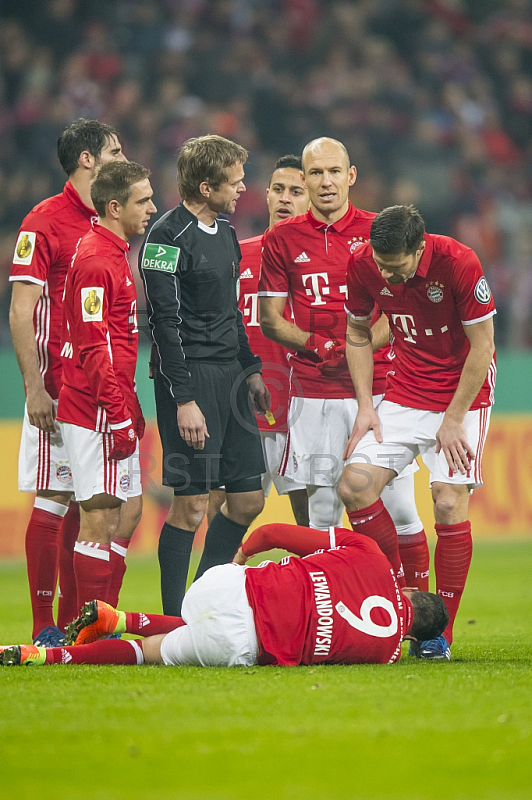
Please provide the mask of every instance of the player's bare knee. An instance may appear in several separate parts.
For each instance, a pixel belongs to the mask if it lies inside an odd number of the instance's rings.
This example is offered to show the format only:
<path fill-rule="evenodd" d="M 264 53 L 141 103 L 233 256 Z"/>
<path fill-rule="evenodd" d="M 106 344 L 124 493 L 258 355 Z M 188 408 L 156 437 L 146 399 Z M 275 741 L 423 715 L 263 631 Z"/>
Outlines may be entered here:
<path fill-rule="evenodd" d="M 338 488 L 338 495 L 347 508 L 358 507 L 368 490 L 371 489 L 371 481 L 368 475 L 365 474 L 363 466 L 348 465 L 344 468 Z"/>
<path fill-rule="evenodd" d="M 469 492 L 467 486 L 462 485 L 456 487 L 449 484 L 434 483 L 432 487 L 432 492 L 434 507 L 434 514 L 436 523 L 450 525 L 467 520 L 468 510 Z"/>
<path fill-rule="evenodd" d="M 206 512 L 208 501 L 208 494 L 202 495 L 184 495 L 174 496 L 167 520 L 170 525 L 187 530 L 197 530 Z"/>
<path fill-rule="evenodd" d="M 257 516 L 262 512 L 265 502 L 263 490 L 255 490 L 257 491 L 241 492 L 232 494 L 227 491 L 224 507 L 226 511 L 226 516 L 242 525 L 250 525 Z"/>

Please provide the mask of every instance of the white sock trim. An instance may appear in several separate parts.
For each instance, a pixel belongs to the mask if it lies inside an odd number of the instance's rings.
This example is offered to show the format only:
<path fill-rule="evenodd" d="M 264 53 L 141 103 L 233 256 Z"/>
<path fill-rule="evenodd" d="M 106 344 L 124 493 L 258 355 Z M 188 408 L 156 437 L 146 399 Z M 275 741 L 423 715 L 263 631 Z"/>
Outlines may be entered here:
<path fill-rule="evenodd" d="M 60 517 L 64 517 L 68 510 L 68 505 L 64 505 L 51 500 L 50 498 L 36 496 L 34 502 L 34 508 L 45 511 Z"/>
<path fill-rule="evenodd" d="M 74 546 L 74 551 L 83 555 L 101 560 L 110 561 L 110 554 L 109 550 L 98 549 L 101 547 L 100 543 L 84 541 L 77 541 Z"/>
<path fill-rule="evenodd" d="M 132 640 L 127 640 L 128 644 L 132 646 L 135 651 L 137 660 L 137 665 L 141 665 L 144 664 L 144 658 L 143 653 L 141 648 L 136 641 Z"/>
<path fill-rule="evenodd" d="M 124 547 L 112 541 L 110 546 L 111 550 L 121 556 L 125 559 L 125 558 L 127 554 L 127 548 Z"/>

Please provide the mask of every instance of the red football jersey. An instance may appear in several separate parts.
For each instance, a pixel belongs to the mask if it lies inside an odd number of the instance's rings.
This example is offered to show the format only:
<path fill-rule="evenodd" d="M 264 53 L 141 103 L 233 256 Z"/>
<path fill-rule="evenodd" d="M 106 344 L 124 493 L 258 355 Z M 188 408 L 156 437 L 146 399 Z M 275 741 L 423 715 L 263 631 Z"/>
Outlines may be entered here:
<path fill-rule="evenodd" d="M 350 203 L 348 212 L 338 221 L 330 225 L 316 220 L 311 212 L 279 222 L 265 236 L 258 295 L 268 297 L 289 297 L 295 324 L 303 330 L 336 337 L 338 341 L 345 342 L 346 332 L 345 304 L 347 293 L 346 271 L 349 255 L 369 239 L 370 225 L 376 214 L 357 209 Z M 313 353 L 292 351 L 288 356 L 292 372 L 291 395 L 320 398 L 341 398 L 355 396 L 347 365 L 344 374 L 333 378 L 323 376 L 317 367 L 319 360 Z M 373 394 L 384 392 L 386 372 L 391 368 L 387 357 L 388 347 L 376 353 Z"/>
<path fill-rule="evenodd" d="M 63 381 L 59 397 L 58 420 L 101 432 L 127 426 L 135 416 L 135 373 L 138 337 L 136 290 L 128 259 L 129 244 L 102 226 L 95 224 L 92 230 L 81 240 L 66 279 L 65 288 L 62 347 Z"/>
<path fill-rule="evenodd" d="M 91 228 L 91 222 L 97 219 L 96 211 L 84 205 L 68 180 L 62 193 L 42 201 L 25 217 L 19 230 L 9 281 L 28 281 L 42 286 L 43 290 L 34 312 L 34 326 L 40 372 L 43 378 L 45 388 L 53 399 L 57 399 L 61 383 L 61 364 L 60 355 L 62 308 L 63 293 L 66 274 L 79 241 Z"/>
<path fill-rule="evenodd" d="M 270 425 L 264 415 L 255 415 L 260 431 L 286 431 L 289 396 L 289 367 L 287 359 L 288 351 L 277 343 L 265 337 L 261 331 L 258 312 L 258 289 L 261 259 L 264 236 L 258 236 L 239 242 L 242 255 L 240 265 L 239 294 L 239 306 L 252 352 L 262 359 L 262 376 L 271 394 L 271 411 L 275 420 L 274 424 Z M 292 315 L 288 304 L 284 316 L 290 320 Z"/>
<path fill-rule="evenodd" d="M 304 557 L 286 557 L 278 564 L 268 561 L 256 567 L 246 567 L 246 591 L 253 613 L 259 644 L 258 664 L 276 664 L 288 666 L 328 663 L 392 663 L 400 658 L 401 641 L 412 626 L 413 612 L 410 601 L 402 595 L 390 564 L 376 543 L 366 536 L 339 528 L 323 531 L 284 524 L 269 524 L 256 529 L 244 543 L 243 550 L 247 556 L 270 549 L 281 547 Z"/>
<path fill-rule="evenodd" d="M 426 246 L 415 274 L 402 284 L 391 286 L 382 277 L 372 257 L 372 247 L 368 244 L 354 253 L 349 262 L 347 279 L 349 291 L 345 310 L 355 318 L 368 318 L 376 301 L 388 317 L 392 333 L 392 370 L 389 374 L 385 398 L 400 405 L 432 411 L 445 411 L 454 396 L 470 346 L 463 327 L 486 320 L 497 312 L 478 257 L 471 249 L 446 236 L 425 234 Z M 472 411 L 492 404 L 496 370 L 494 357 L 481 390 L 471 407 Z"/>

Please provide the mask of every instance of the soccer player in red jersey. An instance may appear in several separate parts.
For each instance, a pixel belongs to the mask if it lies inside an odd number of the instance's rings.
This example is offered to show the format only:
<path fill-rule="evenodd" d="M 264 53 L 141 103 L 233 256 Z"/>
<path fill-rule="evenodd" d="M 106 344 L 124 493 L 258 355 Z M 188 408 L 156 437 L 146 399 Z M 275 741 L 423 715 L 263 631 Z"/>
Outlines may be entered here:
<path fill-rule="evenodd" d="M 343 352 L 345 344 L 345 302 L 347 290 L 346 273 L 349 256 L 367 241 L 374 213 L 355 208 L 349 201 L 349 189 L 356 181 L 356 171 L 343 144 L 333 139 L 322 138 L 310 142 L 303 151 L 303 173 L 310 200 L 310 211 L 275 225 L 265 238 L 259 291 L 260 321 L 264 334 L 290 350 L 291 392 L 288 439 L 280 469 L 281 474 L 306 485 L 309 496 L 310 526 L 323 529 L 341 522 L 344 507 L 336 494 L 343 466 L 343 454 L 357 410 L 354 389 Z M 412 570 L 407 576 L 407 583 L 426 589 L 428 552 L 425 534 L 415 506 L 412 465 L 398 487 L 394 484 L 387 488 L 385 502 L 401 535 Z M 389 330 L 386 318 L 376 315 L 377 321 L 372 331 L 375 354 L 373 393 L 376 404 L 382 399 L 387 373 L 391 366 L 388 343 Z M 395 535 L 378 542 L 399 575 L 403 570 Z M 288 296 L 293 312 L 293 321 L 286 319 L 283 314 Z M 412 545 L 416 555 L 412 558 Z"/>
<path fill-rule="evenodd" d="M 151 215 L 155 212 L 148 169 L 132 162 L 114 162 L 101 165 L 91 184 L 91 197 L 98 214 L 98 221 L 80 242 L 66 277 L 63 310 L 62 350 L 63 375 L 57 414 L 70 463 L 76 500 L 80 503 L 80 533 L 74 549 L 74 566 L 79 607 L 95 595 L 116 603 L 125 570 L 124 558 L 129 540 L 116 539 L 123 508 L 132 503 L 140 519 L 142 493 L 138 460 L 138 441 L 144 433 L 144 421 L 136 393 L 135 380 L 138 335 L 136 290 L 128 256 L 130 237 L 144 234 Z M 112 543 L 119 546 L 122 552 L 112 550 Z M 115 551 L 120 569 L 115 569 Z"/>
<path fill-rule="evenodd" d="M 400 589 L 390 563 L 371 538 L 338 527 L 325 531 L 284 524 L 271 524 L 258 527 L 238 550 L 234 562 L 210 568 L 185 594 L 181 617 L 120 612 L 99 601 L 91 601 L 68 630 L 77 645 L 50 649 L 24 646 L 7 647 L 0 656 L 3 665 L 64 663 L 119 664 L 163 663 L 167 665 L 230 666 L 243 665 L 378 664 L 395 663 L 400 657 L 402 639 L 437 636 L 449 620 L 444 602 L 438 596 L 410 588 Z M 256 567 L 245 566 L 249 556 L 280 546 L 302 557 L 284 557 L 279 564 L 266 560 Z M 118 641 L 114 640 L 94 641 L 101 637 L 126 632 L 143 636 L 144 640 Z"/>
<path fill-rule="evenodd" d="M 71 553 L 79 530 L 79 508 L 74 502 L 67 513 L 73 490 L 71 471 L 59 428 L 55 420 L 61 380 L 60 339 L 63 290 L 66 273 L 80 238 L 89 231 L 96 216 L 90 196 L 90 181 L 98 164 L 113 160 L 125 160 L 116 129 L 97 120 L 80 119 L 65 128 L 58 139 L 58 158 L 68 177 L 63 193 L 40 202 L 24 219 L 18 234 L 10 277 L 13 284 L 10 319 L 13 342 L 24 382 L 26 401 L 19 461 L 19 491 L 36 493 L 33 511 L 27 528 L 25 542 L 33 621 L 33 636 L 36 643 L 51 644 L 60 640 L 65 626 L 76 612 L 77 604 Z M 52 606 L 60 566 L 60 591 L 57 627 L 54 622 Z"/>
<path fill-rule="evenodd" d="M 348 264 L 348 310 L 347 355 L 359 402 L 359 410 L 345 454 L 348 464 L 344 470 L 339 490 L 354 528 L 373 537 L 375 530 L 393 535 L 393 523 L 379 499 L 382 489 L 419 453 L 429 470 L 437 534 L 435 561 L 436 589 L 448 607 L 450 619 L 442 637 L 422 643 L 416 654 L 423 658 L 450 658 L 452 627 L 465 585 L 472 552 L 471 526 L 468 520 L 469 494 L 482 483 L 482 454 L 489 423 L 495 380 L 493 327 L 494 303 L 478 257 L 471 249 L 448 237 L 426 234 L 422 217 L 412 206 L 399 205 L 384 209 L 372 223 L 369 243 L 355 253 Z M 388 318 L 393 336 L 393 371 L 389 373 L 385 399 L 375 411 L 371 396 L 373 365 L 368 338 L 371 312 L 376 301 Z"/>
<path fill-rule="evenodd" d="M 297 524 L 308 525 L 308 500 L 305 486 L 290 479 L 277 475 L 286 441 L 287 417 L 289 398 L 289 372 L 286 349 L 262 335 L 258 315 L 258 287 L 262 252 L 265 234 L 239 242 L 241 253 L 239 289 L 239 306 L 251 349 L 262 359 L 262 377 L 269 389 L 272 398 L 270 415 L 257 414 L 256 418 L 261 438 L 266 469 L 262 479 L 264 492 L 267 498 L 273 482 L 278 494 L 288 494 Z M 269 216 L 269 229 L 279 221 L 307 212 L 309 204 L 308 194 L 301 173 L 301 157 L 293 155 L 287 155 L 280 158 L 275 165 L 266 193 Z M 221 506 L 226 495 L 223 488 L 210 491 L 208 515 L 210 520 Z M 285 315 L 288 320 L 292 317 L 288 302 L 285 307 Z"/>

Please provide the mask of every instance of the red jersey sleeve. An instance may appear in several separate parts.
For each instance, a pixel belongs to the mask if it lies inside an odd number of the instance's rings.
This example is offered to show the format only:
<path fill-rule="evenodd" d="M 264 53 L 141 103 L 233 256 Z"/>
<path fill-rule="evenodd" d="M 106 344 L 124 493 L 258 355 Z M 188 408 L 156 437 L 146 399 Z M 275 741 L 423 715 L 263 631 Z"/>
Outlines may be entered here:
<path fill-rule="evenodd" d="M 18 234 L 10 275 L 10 280 L 24 280 L 42 285 L 46 282 L 51 264 L 54 259 L 54 251 L 55 247 L 53 230 L 49 220 L 45 215 L 37 213 L 30 213 L 24 220 Z"/>
<path fill-rule="evenodd" d="M 289 285 L 287 271 L 285 267 L 283 258 L 280 250 L 278 238 L 274 227 L 266 234 L 263 248 L 258 291 L 259 296 L 277 296 L 288 297 L 289 293 Z"/>
<path fill-rule="evenodd" d="M 363 272 L 361 254 L 367 251 L 368 245 L 358 249 L 350 256 L 347 268 L 347 296 L 345 307 L 347 313 L 356 318 L 367 319 L 371 317 L 375 305 L 375 301 L 366 288 L 361 273 Z"/>
<path fill-rule="evenodd" d="M 263 525 L 254 530 L 242 546 L 243 552 L 247 557 L 276 548 L 281 548 L 300 556 L 309 555 L 319 550 L 326 550 L 338 547 L 353 547 L 359 544 L 361 535 L 346 529 L 332 527 L 327 531 L 318 530 L 305 527 L 282 523 L 272 523 Z M 367 543 L 369 537 L 362 537 L 362 542 Z"/>
<path fill-rule="evenodd" d="M 100 258 L 87 258 L 82 269 L 74 272 L 72 289 L 73 305 L 72 317 L 69 322 L 72 338 L 78 348 L 80 364 L 86 377 L 95 403 L 105 409 L 110 426 L 115 429 L 125 427 L 131 423 L 130 413 L 116 378 L 110 353 L 110 341 L 108 327 L 109 310 L 113 304 L 117 288 L 112 272 L 105 260 Z"/>
<path fill-rule="evenodd" d="M 488 283 L 484 275 L 480 261 L 474 251 L 466 249 L 457 261 L 453 271 L 453 295 L 463 324 L 472 324 L 480 322 L 492 316 L 496 313 L 494 302 Z"/>

